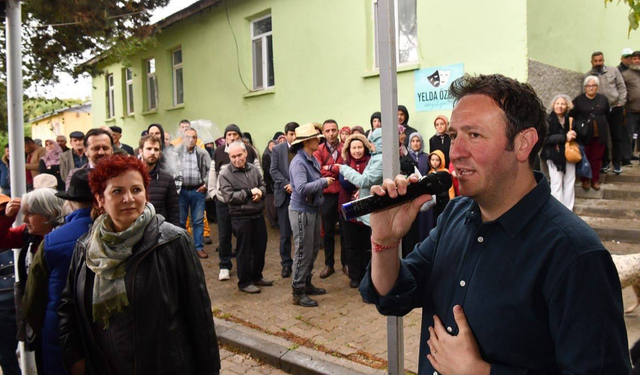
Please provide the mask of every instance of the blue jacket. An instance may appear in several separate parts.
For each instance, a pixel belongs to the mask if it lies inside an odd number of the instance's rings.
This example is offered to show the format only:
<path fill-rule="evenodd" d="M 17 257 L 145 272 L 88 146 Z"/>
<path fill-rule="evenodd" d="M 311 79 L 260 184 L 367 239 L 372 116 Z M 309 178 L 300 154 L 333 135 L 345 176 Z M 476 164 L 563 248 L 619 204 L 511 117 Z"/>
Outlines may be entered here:
<path fill-rule="evenodd" d="M 289 179 L 292 186 L 292 191 L 291 200 L 289 208 L 292 210 L 306 212 L 318 212 L 323 202 L 324 198 L 322 193 L 324 188 L 328 186 L 327 179 L 321 176 L 320 166 L 316 158 L 307 154 L 302 149 L 298 150 L 289 167 Z"/>
<path fill-rule="evenodd" d="M 372 155 L 367 165 L 362 174 L 361 174 L 349 166 L 344 165 L 340 167 L 340 174 L 344 176 L 344 178 L 360 189 L 360 199 L 370 195 L 370 190 L 371 186 L 382 183 L 383 179 L 382 150 L 382 137 L 381 128 L 378 128 L 371 133 L 370 140 L 375 146 L 375 151 L 370 155 Z M 365 215 L 358 218 L 359 221 L 369 226 L 369 215 Z"/>
<path fill-rule="evenodd" d="M 90 214 L 91 208 L 77 210 L 66 216 L 66 224 L 48 234 L 44 238 L 44 256 L 49 271 L 48 300 L 42 334 L 43 366 L 47 370 L 46 374 L 67 374 L 63 366 L 61 349 L 59 342 L 58 317 L 57 313 L 62 292 L 66 285 L 68 272 L 72 255 L 78 239 L 88 231 L 92 224 Z"/>
<path fill-rule="evenodd" d="M 3 162 L 5 161 L 0 161 L 0 187 L 3 189 L 8 190 L 10 189 L 9 172 L 10 174 L 8 165 Z"/>

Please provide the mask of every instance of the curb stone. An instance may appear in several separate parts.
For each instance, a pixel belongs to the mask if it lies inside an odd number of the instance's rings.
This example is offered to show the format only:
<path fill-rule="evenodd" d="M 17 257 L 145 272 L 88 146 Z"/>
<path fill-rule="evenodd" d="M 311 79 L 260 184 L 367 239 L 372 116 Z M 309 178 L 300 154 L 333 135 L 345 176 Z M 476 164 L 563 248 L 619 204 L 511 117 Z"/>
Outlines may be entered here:
<path fill-rule="evenodd" d="M 273 336 L 230 322 L 220 319 L 215 319 L 215 325 L 216 333 L 220 342 L 224 345 L 235 348 L 252 356 L 270 365 L 292 374 L 301 375 L 384 375 L 386 371 L 369 367 L 341 358 L 336 357 L 304 347 L 297 347 L 292 343 L 279 337 Z"/>

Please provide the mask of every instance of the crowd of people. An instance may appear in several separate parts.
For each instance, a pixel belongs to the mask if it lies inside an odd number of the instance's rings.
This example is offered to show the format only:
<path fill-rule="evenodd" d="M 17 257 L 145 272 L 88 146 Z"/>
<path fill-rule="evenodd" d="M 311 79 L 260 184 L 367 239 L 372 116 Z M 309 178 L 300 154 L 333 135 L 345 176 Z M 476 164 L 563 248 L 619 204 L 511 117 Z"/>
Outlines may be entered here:
<path fill-rule="evenodd" d="M 42 142 L 25 136 L 25 173 L 28 192 L 21 197 L 11 196 L 8 144 L 0 165 L 0 249 L 20 248 L 18 296 L 16 304 L 3 286 L 0 291 L 2 337 L 0 343 L 3 372 L 8 375 L 19 373 L 14 353 L 17 337 L 36 353 L 37 363 L 43 374 L 98 373 L 105 367 L 115 374 L 137 371 L 161 373 L 219 371 L 219 355 L 209 298 L 200 261 L 209 257 L 204 245 L 211 244 L 209 220 L 217 225 L 218 281 L 230 280 L 235 256 L 237 286 L 241 292 L 254 294 L 275 284 L 263 276 L 268 234 L 266 225 L 279 230 L 281 278 L 291 278 L 292 302 L 304 307 L 319 306 L 312 296 L 328 293 L 312 283 L 313 267 L 320 250 L 324 248 L 324 267 L 317 275 L 323 280 L 340 269 L 354 289 L 363 283 L 374 252 L 387 249 L 374 244 L 370 215 L 347 221 L 339 212 L 342 204 L 370 195 L 372 187 L 383 184 L 381 113 L 372 113 L 368 129 L 338 125 L 334 119 L 300 125 L 291 121 L 267 143 L 261 155 L 250 135 L 235 124 L 227 125 L 221 138 L 205 144 L 188 120 L 179 121 L 176 138 L 160 124 L 150 124 L 134 147 L 121 143 L 122 129 L 116 126 L 70 132 L 70 148 L 64 135 Z M 571 210 L 574 203 L 576 174 L 585 189 L 600 190 L 599 175 L 612 169 L 616 175 L 631 164 L 640 122 L 640 51 L 624 50 L 619 67 L 605 67 L 602 52 L 592 53 L 592 70 L 583 77 L 583 93 L 573 99 L 560 93 L 550 102 L 546 133 L 528 158 L 534 166 L 542 161 L 549 178 L 550 194 Z M 452 146 L 461 129 L 451 129 L 448 116 L 438 115 L 433 123 L 435 134 L 428 139 L 409 124 L 409 111 L 403 105 L 398 106 L 398 158 L 404 179 L 443 171 L 452 174 L 453 186 L 421 203 L 400 239 L 402 259 L 409 258 L 427 238 L 456 197 L 465 194 L 457 178 L 468 179 L 468 170 L 454 167 Z M 150 340 L 163 343 L 164 356 L 142 344 Z M 19 211 L 23 213 L 25 225 L 11 227 Z M 566 156 L 575 146 L 580 150 L 579 162 Z M 12 268 L 0 267 L 3 276 L 14 277 Z M 378 300 L 365 294 L 364 303 Z"/>

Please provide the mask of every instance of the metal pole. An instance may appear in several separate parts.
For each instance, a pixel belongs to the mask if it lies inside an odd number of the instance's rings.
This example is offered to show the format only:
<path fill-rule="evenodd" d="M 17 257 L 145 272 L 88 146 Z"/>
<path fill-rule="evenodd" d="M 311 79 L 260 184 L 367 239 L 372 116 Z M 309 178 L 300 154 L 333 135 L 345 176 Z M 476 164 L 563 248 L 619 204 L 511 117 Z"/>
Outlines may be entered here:
<path fill-rule="evenodd" d="M 21 46 L 21 7 L 20 0 L 6 0 L 6 29 L 7 93 L 8 127 L 10 155 L 11 197 L 21 197 L 26 191 L 24 144 L 23 103 L 22 61 Z M 20 342 L 19 346 L 20 354 L 20 364 L 23 375 L 37 374 L 33 352 L 25 352 L 24 343 Z M 17 266 L 19 250 L 14 250 L 15 280 L 19 282 L 19 274 Z M 19 214 L 14 225 L 20 225 L 23 217 Z"/>
<path fill-rule="evenodd" d="M 379 58 L 380 86 L 382 125 L 383 154 L 390 157 L 383 157 L 383 174 L 385 178 L 394 178 L 399 172 L 399 158 L 398 149 L 399 145 L 398 130 L 397 80 L 396 43 L 394 0 L 377 0 L 377 26 L 378 42 L 377 49 Z M 389 375 L 404 375 L 404 350 L 403 317 L 387 317 L 387 326 L 388 370 Z"/>

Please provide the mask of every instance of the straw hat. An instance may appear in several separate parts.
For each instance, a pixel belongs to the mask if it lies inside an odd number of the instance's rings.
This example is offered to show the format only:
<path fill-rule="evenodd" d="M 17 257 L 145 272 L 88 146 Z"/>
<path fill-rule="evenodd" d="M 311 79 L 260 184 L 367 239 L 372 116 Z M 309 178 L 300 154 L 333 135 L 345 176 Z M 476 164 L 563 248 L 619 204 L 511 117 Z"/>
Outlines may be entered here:
<path fill-rule="evenodd" d="M 295 141 L 291 144 L 292 146 L 296 144 L 301 143 L 307 140 L 315 138 L 324 138 L 322 131 L 321 125 L 317 123 L 307 123 L 300 126 L 295 130 L 296 137 Z"/>

